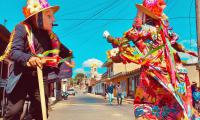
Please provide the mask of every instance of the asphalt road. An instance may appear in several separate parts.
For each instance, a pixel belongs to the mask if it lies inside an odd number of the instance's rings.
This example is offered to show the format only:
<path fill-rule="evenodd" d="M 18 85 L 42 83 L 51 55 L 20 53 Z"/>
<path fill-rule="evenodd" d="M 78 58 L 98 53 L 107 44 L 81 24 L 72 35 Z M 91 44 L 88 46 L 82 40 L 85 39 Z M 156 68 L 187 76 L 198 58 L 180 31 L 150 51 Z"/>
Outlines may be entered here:
<path fill-rule="evenodd" d="M 48 120 L 134 120 L 133 110 L 133 106 L 130 104 L 124 104 L 120 106 L 115 103 L 113 105 L 109 105 L 105 99 L 93 95 L 83 94 L 79 94 L 75 96 L 70 96 L 68 100 L 64 100 L 57 103 L 53 106 L 52 107 L 52 111 L 50 111 L 49 115 L 50 115 Z"/>

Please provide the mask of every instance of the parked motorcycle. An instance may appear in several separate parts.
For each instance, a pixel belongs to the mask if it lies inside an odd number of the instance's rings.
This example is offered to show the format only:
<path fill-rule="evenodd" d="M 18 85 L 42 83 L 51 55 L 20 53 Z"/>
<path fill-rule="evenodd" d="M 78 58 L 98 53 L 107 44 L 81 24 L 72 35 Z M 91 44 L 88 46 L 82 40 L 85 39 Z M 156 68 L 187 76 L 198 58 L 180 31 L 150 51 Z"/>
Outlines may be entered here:
<path fill-rule="evenodd" d="M 69 94 L 67 92 L 63 92 L 62 95 L 63 99 L 66 100 L 68 99 Z"/>

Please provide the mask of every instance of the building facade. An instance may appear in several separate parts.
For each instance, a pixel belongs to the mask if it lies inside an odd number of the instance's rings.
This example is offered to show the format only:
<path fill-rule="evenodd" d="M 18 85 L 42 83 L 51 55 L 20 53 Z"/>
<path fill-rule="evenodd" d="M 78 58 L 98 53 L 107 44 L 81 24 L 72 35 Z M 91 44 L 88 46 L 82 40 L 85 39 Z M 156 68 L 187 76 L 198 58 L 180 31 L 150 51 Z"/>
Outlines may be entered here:
<path fill-rule="evenodd" d="M 136 87 L 139 83 L 140 67 L 140 66 L 133 63 L 123 64 L 124 63 L 119 63 L 105 62 L 103 66 L 107 68 L 107 72 L 103 75 L 102 80 L 105 84 L 104 85 L 104 89 L 106 89 L 106 86 L 111 82 L 115 85 L 117 85 L 118 82 L 120 82 L 120 84 L 122 87 L 122 89 L 124 97 L 133 98 L 135 93 Z M 114 96 L 116 96 L 116 91 L 114 88 Z"/>
<path fill-rule="evenodd" d="M 196 82 L 199 87 L 200 85 L 200 74 L 198 70 L 197 69 L 197 63 L 193 63 L 189 64 L 184 64 L 184 66 L 187 70 L 188 72 L 188 76 L 191 83 L 195 82 L 195 84 Z"/>

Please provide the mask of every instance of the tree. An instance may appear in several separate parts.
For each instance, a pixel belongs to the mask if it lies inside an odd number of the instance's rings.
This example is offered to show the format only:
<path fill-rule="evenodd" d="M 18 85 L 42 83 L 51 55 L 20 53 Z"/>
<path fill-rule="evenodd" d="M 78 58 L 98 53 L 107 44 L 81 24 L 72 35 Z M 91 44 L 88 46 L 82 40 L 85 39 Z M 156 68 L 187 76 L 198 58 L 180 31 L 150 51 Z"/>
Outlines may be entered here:
<path fill-rule="evenodd" d="M 85 74 L 81 73 L 77 73 L 74 79 L 75 79 L 75 80 L 78 85 L 84 80 Z"/>
<path fill-rule="evenodd" d="M 71 86 L 75 85 L 74 84 L 74 79 L 72 78 L 67 79 L 70 81 L 68 82 L 70 85 Z"/>

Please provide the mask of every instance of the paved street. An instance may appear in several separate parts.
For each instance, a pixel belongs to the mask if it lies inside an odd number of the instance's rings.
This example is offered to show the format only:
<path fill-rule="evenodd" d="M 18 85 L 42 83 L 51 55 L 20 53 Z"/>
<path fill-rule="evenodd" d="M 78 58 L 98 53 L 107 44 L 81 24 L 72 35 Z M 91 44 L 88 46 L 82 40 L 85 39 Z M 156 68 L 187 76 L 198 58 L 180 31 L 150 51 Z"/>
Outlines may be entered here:
<path fill-rule="evenodd" d="M 116 103 L 115 103 L 112 105 L 107 104 L 107 103 L 103 98 L 94 96 L 95 95 L 82 94 L 80 94 L 75 96 L 70 96 L 68 100 L 58 102 L 53 106 L 52 107 L 52 111 L 50 112 L 50 116 L 48 120 L 134 120 L 133 112 L 132 108 L 133 108 L 131 104 L 124 104 L 121 106 L 116 105 Z"/>

